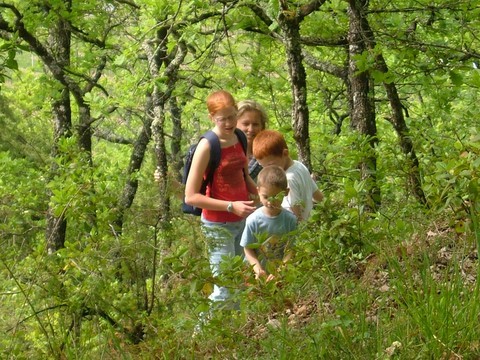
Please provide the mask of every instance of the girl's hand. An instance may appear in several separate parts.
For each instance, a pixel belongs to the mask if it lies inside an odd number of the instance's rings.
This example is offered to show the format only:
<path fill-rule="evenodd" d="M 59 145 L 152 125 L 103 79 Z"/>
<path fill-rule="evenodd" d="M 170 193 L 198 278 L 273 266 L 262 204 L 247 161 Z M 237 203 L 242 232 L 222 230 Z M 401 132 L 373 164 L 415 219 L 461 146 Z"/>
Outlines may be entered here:
<path fill-rule="evenodd" d="M 234 201 L 236 202 L 232 202 L 233 207 L 233 211 L 232 212 L 237 215 L 244 218 L 253 213 L 256 209 L 254 202 L 255 201 Z"/>

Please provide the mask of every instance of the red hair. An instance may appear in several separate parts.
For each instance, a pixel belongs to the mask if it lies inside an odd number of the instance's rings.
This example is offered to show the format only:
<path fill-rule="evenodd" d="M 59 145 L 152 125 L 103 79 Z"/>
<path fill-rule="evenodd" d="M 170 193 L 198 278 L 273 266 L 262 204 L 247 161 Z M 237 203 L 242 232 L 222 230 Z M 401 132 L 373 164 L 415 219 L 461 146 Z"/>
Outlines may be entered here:
<path fill-rule="evenodd" d="M 232 107 L 236 107 L 236 103 L 232 95 L 227 91 L 223 90 L 219 90 L 212 93 L 208 96 L 206 102 L 208 111 L 212 115 L 225 108 Z"/>
<path fill-rule="evenodd" d="M 288 147 L 285 139 L 281 133 L 275 130 L 261 130 L 253 140 L 253 155 L 255 158 L 260 160 L 268 156 L 282 157 L 285 149 L 288 149 Z"/>

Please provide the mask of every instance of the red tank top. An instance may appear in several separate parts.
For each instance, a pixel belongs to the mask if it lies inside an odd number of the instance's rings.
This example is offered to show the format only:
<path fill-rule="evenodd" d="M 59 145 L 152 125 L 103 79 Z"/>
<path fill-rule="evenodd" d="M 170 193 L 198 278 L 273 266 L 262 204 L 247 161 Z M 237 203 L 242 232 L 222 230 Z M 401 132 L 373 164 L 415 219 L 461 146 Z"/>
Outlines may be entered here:
<path fill-rule="evenodd" d="M 221 156 L 220 163 L 214 173 L 212 183 L 207 188 L 206 195 L 212 198 L 229 201 L 244 201 L 249 200 L 249 196 L 244 174 L 243 170 L 246 164 L 247 159 L 240 142 L 235 143 L 237 144 L 221 149 Z M 244 219 L 234 214 L 226 211 L 216 211 L 203 209 L 202 214 L 206 220 L 214 222 L 235 222 Z"/>

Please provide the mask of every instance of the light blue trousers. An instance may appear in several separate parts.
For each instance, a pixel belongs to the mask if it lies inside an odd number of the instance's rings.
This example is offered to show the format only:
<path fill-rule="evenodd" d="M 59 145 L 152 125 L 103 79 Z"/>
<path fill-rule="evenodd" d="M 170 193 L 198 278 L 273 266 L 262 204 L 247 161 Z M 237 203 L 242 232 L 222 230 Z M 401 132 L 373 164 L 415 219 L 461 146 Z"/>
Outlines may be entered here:
<path fill-rule="evenodd" d="M 237 222 L 212 222 L 205 220 L 202 216 L 202 230 L 208 242 L 210 266 L 213 274 L 215 276 L 219 274 L 221 260 L 225 261 L 230 257 L 238 255 L 243 258 L 244 254 L 243 247 L 239 245 L 245 224 L 245 219 Z M 214 289 L 209 299 L 215 302 L 220 301 L 225 301 L 229 296 L 229 292 L 227 288 L 218 286 L 214 284 Z"/>

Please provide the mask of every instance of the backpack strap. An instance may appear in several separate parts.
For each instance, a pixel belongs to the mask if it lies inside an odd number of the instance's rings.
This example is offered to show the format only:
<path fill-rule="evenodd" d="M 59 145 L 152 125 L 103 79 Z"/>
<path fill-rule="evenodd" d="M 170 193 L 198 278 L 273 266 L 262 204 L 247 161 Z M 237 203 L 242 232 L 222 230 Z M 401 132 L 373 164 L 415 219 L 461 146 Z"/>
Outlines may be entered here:
<path fill-rule="evenodd" d="M 244 132 L 237 128 L 236 127 L 234 131 L 241 144 L 245 154 L 247 153 L 247 138 Z"/>
<path fill-rule="evenodd" d="M 201 136 L 201 138 L 206 138 L 210 145 L 210 158 L 208 167 L 208 171 L 206 179 L 206 184 L 210 184 L 212 181 L 214 172 L 220 163 L 221 154 L 221 150 L 220 141 L 217 135 L 211 129 Z"/>
<path fill-rule="evenodd" d="M 245 155 L 247 154 L 247 138 L 245 133 L 239 129 L 237 128 L 234 129 L 235 133 L 241 144 Z M 244 174 L 244 178 L 246 178 L 246 174 L 247 175 L 243 169 Z"/>

